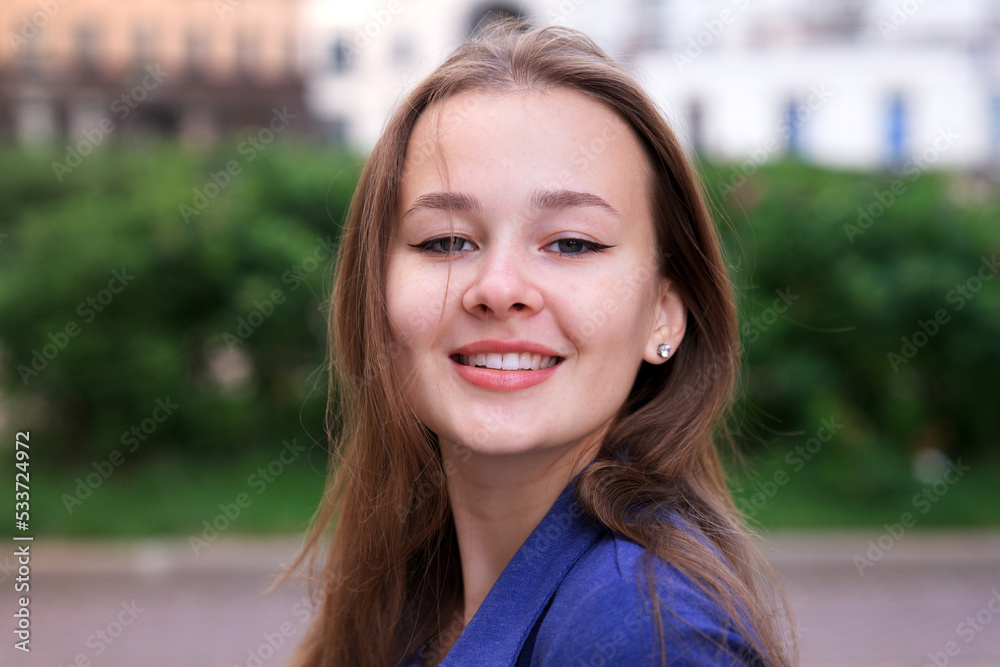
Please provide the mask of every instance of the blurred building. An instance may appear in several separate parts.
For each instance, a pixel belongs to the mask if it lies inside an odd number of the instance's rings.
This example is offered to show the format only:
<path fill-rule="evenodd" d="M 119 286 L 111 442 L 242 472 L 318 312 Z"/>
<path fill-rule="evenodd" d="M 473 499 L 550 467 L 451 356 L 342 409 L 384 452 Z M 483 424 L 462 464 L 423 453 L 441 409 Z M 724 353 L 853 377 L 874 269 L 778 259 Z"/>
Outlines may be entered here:
<path fill-rule="evenodd" d="M 972 168 L 995 166 L 1000 158 L 1000 3 L 995 0 L 953 0 L 944 4 L 919 0 L 844 0 L 824 4 L 799 0 L 737 0 L 694 3 L 664 3 L 663 53 L 645 52 L 637 59 L 662 103 L 672 112 L 690 143 L 706 154 L 756 162 L 787 152 L 809 161 L 843 167 Z"/>
<path fill-rule="evenodd" d="M 308 124 L 303 111 L 303 84 L 298 51 L 301 17 L 299 0 L 1 0 L 0 19 L 0 138 L 27 144 L 49 144 L 86 139 L 91 144 L 101 143 L 108 134 L 116 139 L 154 136 L 177 138 L 189 144 L 200 144 L 246 127 L 259 129 L 269 124 L 278 109 L 296 117 L 292 132 L 306 131 Z"/>
<path fill-rule="evenodd" d="M 370 150 L 380 134 L 388 113 L 398 102 L 403 91 L 431 71 L 470 34 L 481 18 L 518 13 L 499 4 L 484 4 L 463 0 L 305 0 L 304 58 L 308 71 L 307 102 L 320 123 L 327 140 L 344 143 L 363 152 Z"/>
<path fill-rule="evenodd" d="M 531 0 L 508 2 L 449 0 L 306 0 L 304 42 L 309 74 L 306 98 L 329 138 L 369 151 L 402 93 L 441 62 L 478 25 L 499 16 L 519 15 L 541 24 L 561 24 L 580 28 L 595 38 L 611 55 L 629 64 L 671 118 L 678 132 L 691 148 L 706 155 L 756 164 L 789 154 L 817 163 L 846 167 L 977 168 L 1000 162 L 1000 0 L 964 0 L 936 3 L 925 0 L 843 0 L 823 3 L 800 0 Z"/>

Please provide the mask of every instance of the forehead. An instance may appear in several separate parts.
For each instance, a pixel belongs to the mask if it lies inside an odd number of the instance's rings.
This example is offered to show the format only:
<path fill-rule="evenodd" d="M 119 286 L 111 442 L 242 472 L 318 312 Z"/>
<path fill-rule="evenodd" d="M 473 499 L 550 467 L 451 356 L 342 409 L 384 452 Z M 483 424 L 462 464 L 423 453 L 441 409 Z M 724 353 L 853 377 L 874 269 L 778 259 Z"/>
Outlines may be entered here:
<path fill-rule="evenodd" d="M 416 123 L 407 150 L 401 193 L 402 205 L 428 191 L 450 190 L 473 191 L 479 198 L 516 197 L 540 188 L 580 190 L 634 205 L 645 201 L 650 170 L 647 157 L 632 129 L 611 107 L 574 89 L 556 89 L 495 92 L 474 91 L 456 95 L 431 105 Z"/>

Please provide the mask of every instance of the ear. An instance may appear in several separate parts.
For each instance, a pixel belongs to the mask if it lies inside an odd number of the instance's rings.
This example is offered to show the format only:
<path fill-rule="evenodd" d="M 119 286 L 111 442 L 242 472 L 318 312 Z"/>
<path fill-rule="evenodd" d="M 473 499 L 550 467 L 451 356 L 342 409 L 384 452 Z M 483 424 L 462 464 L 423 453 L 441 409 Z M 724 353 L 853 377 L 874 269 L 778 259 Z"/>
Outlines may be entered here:
<path fill-rule="evenodd" d="M 685 333 L 687 308 L 679 292 L 670 280 L 662 277 L 658 299 L 655 303 L 656 311 L 653 328 L 642 359 L 652 364 L 661 364 L 667 361 L 659 353 L 659 348 L 662 343 L 670 346 L 670 358 L 676 354 Z"/>

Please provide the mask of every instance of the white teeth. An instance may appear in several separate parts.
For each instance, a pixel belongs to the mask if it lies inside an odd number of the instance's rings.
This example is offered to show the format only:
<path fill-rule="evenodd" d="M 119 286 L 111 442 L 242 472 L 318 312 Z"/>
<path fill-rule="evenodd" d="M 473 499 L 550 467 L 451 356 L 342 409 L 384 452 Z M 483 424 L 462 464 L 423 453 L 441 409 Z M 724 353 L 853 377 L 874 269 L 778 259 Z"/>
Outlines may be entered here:
<path fill-rule="evenodd" d="M 486 353 L 459 357 L 459 363 L 464 365 L 499 370 L 540 370 L 552 367 L 558 362 L 559 357 L 541 355 L 524 352 L 525 353 Z"/>

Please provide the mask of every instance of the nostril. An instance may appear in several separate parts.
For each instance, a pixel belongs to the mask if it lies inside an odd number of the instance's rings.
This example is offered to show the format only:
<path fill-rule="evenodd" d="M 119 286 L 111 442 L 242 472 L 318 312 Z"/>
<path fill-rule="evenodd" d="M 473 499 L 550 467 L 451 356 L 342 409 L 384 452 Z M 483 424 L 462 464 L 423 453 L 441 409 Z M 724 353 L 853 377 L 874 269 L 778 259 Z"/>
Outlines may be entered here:
<path fill-rule="evenodd" d="M 512 315 L 522 317 L 543 307 L 543 298 L 534 285 L 527 281 L 494 280 L 488 277 L 469 284 L 462 297 L 462 304 L 466 311 L 480 317 L 490 315 L 501 317 Z"/>

